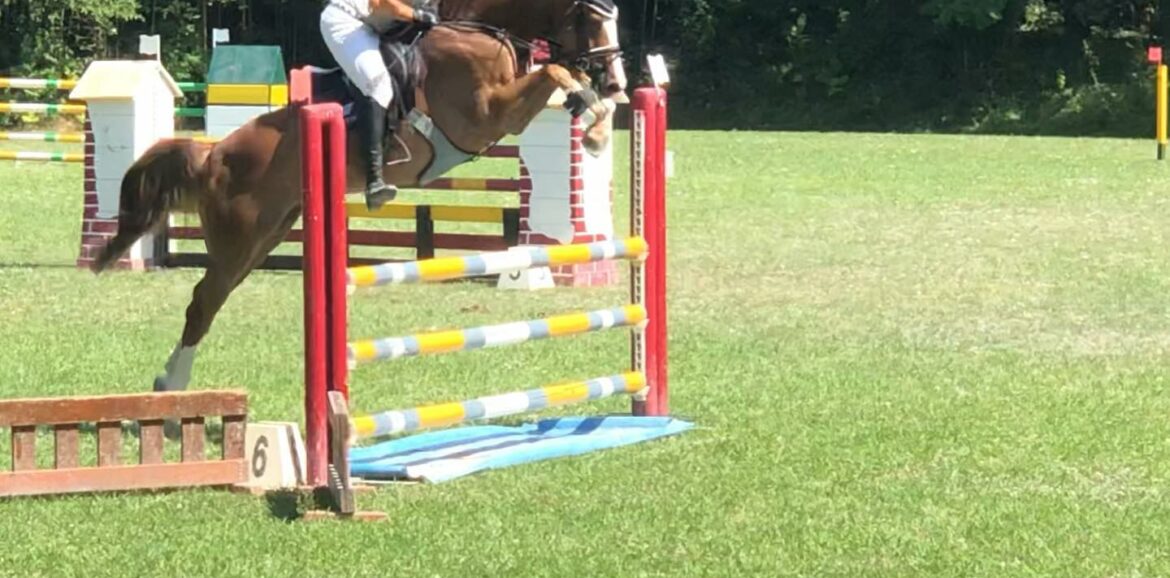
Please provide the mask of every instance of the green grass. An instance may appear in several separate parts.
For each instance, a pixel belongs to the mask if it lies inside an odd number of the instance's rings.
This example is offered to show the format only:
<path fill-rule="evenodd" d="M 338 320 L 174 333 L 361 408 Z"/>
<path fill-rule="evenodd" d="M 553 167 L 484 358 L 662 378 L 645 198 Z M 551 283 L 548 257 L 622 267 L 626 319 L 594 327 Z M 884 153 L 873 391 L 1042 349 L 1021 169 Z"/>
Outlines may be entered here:
<path fill-rule="evenodd" d="M 360 498 L 361 507 L 389 512 L 388 524 L 288 523 L 271 514 L 264 499 L 211 491 L 0 502 L 0 575 L 431 576 L 1154 576 L 1170 574 L 1170 385 L 1167 381 L 1170 201 L 1165 193 L 1170 166 L 1152 161 L 1153 144 L 1145 140 L 679 132 L 669 138 L 679 169 L 670 186 L 670 303 L 672 408 L 700 428 L 677 438 L 479 475 L 438 486 L 390 487 Z M 4 163 L 0 176 L 0 388 L 4 397 L 146 391 L 177 338 L 196 270 L 94 277 L 73 268 L 81 213 L 80 168 Z M 295 273 L 257 273 L 237 290 L 198 354 L 196 388 L 247 387 L 256 421 L 301 418 L 301 278 Z M 623 367 L 625 335 L 614 333 L 366 367 L 353 375 L 355 406 L 370 410 L 491 393 L 568 378 L 602 375 Z M 519 295 L 471 284 L 364 291 L 352 301 L 352 335 L 374 336 L 509 320 L 616 304 L 624 298 L 621 287 Z M 625 400 L 608 400 L 563 413 L 622 411 Z M 624 206 L 626 181 L 619 178 L 617 207 Z"/>

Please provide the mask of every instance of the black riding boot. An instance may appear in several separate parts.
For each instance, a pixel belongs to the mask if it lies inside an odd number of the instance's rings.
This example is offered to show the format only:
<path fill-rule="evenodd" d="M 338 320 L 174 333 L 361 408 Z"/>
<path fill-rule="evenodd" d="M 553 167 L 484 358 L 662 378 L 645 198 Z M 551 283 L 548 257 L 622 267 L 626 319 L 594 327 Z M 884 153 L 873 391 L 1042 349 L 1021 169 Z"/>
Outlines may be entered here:
<path fill-rule="evenodd" d="M 359 131 L 362 137 L 362 146 L 367 156 L 365 198 L 367 207 L 372 211 L 397 197 L 397 188 L 383 181 L 383 146 L 386 127 L 387 110 L 372 98 L 362 96 L 358 98 Z"/>

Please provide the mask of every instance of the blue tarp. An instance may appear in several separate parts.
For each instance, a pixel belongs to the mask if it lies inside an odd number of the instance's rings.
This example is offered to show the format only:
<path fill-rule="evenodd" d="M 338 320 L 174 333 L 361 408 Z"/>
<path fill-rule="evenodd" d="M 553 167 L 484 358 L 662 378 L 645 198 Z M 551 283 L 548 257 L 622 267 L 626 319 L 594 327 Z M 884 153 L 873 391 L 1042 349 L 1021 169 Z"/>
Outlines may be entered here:
<path fill-rule="evenodd" d="M 440 483 L 481 471 L 617 447 L 682 433 L 694 427 L 692 423 L 668 417 L 605 416 L 601 417 L 569 417 L 550 419 L 516 427 L 498 426 L 473 426 L 429 432 L 392 440 L 366 447 L 355 447 L 350 450 L 350 475 L 372 480 L 408 480 Z"/>

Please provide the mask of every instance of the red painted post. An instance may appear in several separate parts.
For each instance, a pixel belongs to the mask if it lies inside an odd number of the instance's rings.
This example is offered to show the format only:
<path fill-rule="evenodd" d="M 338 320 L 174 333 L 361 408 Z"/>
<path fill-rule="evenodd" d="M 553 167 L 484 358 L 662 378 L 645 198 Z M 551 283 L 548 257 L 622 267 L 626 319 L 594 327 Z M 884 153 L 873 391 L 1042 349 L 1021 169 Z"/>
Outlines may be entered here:
<path fill-rule="evenodd" d="M 632 234 L 644 236 L 651 248 L 641 277 L 642 287 L 632 286 L 635 301 L 640 298 L 647 311 L 649 323 L 642 335 L 636 338 L 642 341 L 640 353 L 635 340 L 635 363 L 641 365 L 647 379 L 648 393 L 645 401 L 635 400 L 632 411 L 635 415 L 664 416 L 669 414 L 669 396 L 667 368 L 666 239 L 665 159 L 666 118 L 666 92 L 659 87 L 645 87 L 635 90 L 631 108 L 634 119 L 631 137 L 631 212 Z"/>
<path fill-rule="evenodd" d="M 326 273 L 329 327 L 328 345 L 329 367 L 329 391 L 340 391 L 348 400 L 347 329 L 347 271 L 348 261 L 347 216 L 345 206 L 346 178 L 346 129 L 341 107 L 333 106 L 325 113 L 329 115 L 326 120 L 327 136 L 324 161 L 326 191 L 325 207 L 327 219 L 325 224 L 328 266 Z"/>
<path fill-rule="evenodd" d="M 658 248 L 649 258 L 651 262 L 647 285 L 650 306 L 657 321 L 652 323 L 647 363 L 654 376 L 654 397 L 651 401 L 654 415 L 664 416 L 669 414 L 668 376 L 667 281 L 666 166 L 667 95 L 664 89 L 655 88 L 656 105 L 654 119 L 649 132 L 654 146 L 646 150 L 655 158 L 654 170 L 646 175 L 650 193 L 646 201 L 647 239 Z"/>
<path fill-rule="evenodd" d="M 312 487 L 328 486 L 329 437 L 328 428 L 327 391 L 338 390 L 348 397 L 346 272 L 348 244 L 344 196 L 346 185 L 346 135 L 342 110 L 335 102 L 304 106 L 300 111 L 302 143 L 302 173 L 304 192 L 303 226 L 304 232 L 303 267 L 306 368 L 305 415 L 306 424 L 307 482 Z"/>
<path fill-rule="evenodd" d="M 289 76 L 289 100 L 290 104 L 299 105 L 310 104 L 312 99 L 312 69 L 308 66 L 291 69 Z"/>
<path fill-rule="evenodd" d="M 326 357 L 327 338 L 326 305 L 326 250 L 323 159 L 322 117 L 318 106 L 307 106 L 299 110 L 301 142 L 304 241 L 303 252 L 305 379 L 304 407 L 307 462 L 306 467 L 306 481 L 310 486 L 319 487 L 328 484 L 327 469 L 328 456 L 327 415 L 328 363 Z"/>

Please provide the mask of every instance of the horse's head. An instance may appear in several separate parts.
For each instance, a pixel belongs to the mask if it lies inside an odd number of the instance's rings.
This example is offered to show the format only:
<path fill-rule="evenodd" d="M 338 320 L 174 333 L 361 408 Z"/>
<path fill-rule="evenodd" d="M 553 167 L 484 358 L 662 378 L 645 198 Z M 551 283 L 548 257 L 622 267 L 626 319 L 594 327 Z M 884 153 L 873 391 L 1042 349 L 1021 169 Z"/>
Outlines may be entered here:
<path fill-rule="evenodd" d="M 551 60 L 565 66 L 574 72 L 583 86 L 590 88 L 601 97 L 600 101 L 587 103 L 592 118 L 586 118 L 588 123 L 583 141 L 588 150 L 595 154 L 604 148 L 610 137 L 611 126 L 610 119 L 616 103 L 629 102 L 625 92 L 627 85 L 618 30 L 618 9 L 613 0 L 559 0 L 556 4 L 563 4 L 564 11 L 559 33 L 550 39 Z"/>
<path fill-rule="evenodd" d="M 626 78 L 621 55 L 621 47 L 618 29 L 618 9 L 613 0 L 561 0 L 566 5 L 563 23 L 560 32 L 553 40 L 553 59 L 589 77 L 602 98 L 611 98 L 621 102 L 625 101 Z"/>
<path fill-rule="evenodd" d="M 618 10 L 614 0 L 443 0 L 438 3 L 442 20 L 485 24 L 529 42 L 540 40 L 548 43 L 548 62 L 565 67 L 581 87 L 570 94 L 566 106 L 576 115 L 585 115 L 586 126 L 584 144 L 591 153 L 596 154 L 603 150 L 610 136 L 610 121 L 617 102 L 629 102 L 625 92 L 627 83 L 619 42 Z"/>

